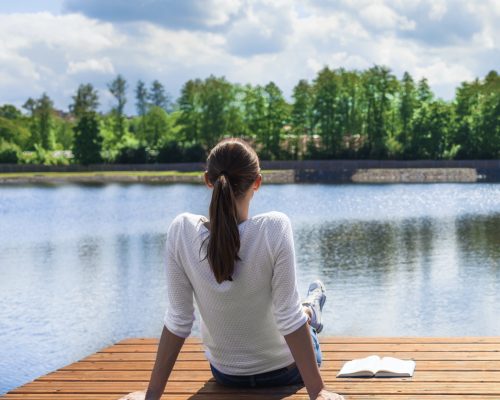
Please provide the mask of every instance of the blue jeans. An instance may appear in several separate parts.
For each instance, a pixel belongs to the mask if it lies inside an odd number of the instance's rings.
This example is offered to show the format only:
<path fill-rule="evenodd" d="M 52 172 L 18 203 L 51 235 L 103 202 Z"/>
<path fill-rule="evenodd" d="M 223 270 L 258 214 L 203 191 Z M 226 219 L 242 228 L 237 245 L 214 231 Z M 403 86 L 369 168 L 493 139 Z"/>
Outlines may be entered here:
<path fill-rule="evenodd" d="M 241 387 L 264 387 L 290 385 L 303 384 L 303 381 L 297 366 L 290 368 L 286 367 L 276 370 L 253 375 L 230 375 L 222 373 L 210 364 L 211 370 L 216 382 L 224 386 Z M 313 341 L 313 346 L 315 353 L 318 366 L 320 366 L 322 361 L 322 356 L 316 330 L 314 328 L 310 327 L 311 336 Z"/>

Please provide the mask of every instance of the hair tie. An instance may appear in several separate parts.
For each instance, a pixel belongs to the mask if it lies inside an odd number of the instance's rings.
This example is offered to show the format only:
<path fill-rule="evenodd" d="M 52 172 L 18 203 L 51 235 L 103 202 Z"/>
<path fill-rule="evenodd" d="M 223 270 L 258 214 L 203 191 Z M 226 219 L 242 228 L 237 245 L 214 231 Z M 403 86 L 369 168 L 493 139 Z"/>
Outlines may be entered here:
<path fill-rule="evenodd" d="M 221 172 L 220 170 L 219 176 L 224 175 L 226 177 L 228 176 L 228 172 L 224 170 L 222 170 Z"/>

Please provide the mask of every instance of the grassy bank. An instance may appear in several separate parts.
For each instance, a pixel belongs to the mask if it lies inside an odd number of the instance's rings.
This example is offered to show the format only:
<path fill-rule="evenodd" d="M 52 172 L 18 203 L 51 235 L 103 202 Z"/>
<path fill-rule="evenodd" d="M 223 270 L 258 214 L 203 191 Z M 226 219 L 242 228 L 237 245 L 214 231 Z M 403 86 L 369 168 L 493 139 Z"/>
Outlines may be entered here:
<path fill-rule="evenodd" d="M 148 183 L 203 183 L 203 171 L 182 172 L 169 170 L 170 171 L 105 171 L 83 172 L 28 172 L 0 173 L 0 183 L 14 184 L 44 183 L 49 184 L 72 183 L 131 183 L 135 182 Z M 288 183 L 293 182 L 293 170 L 262 170 L 263 177 L 266 182 L 273 183 Z"/>
<path fill-rule="evenodd" d="M 133 177 L 134 176 L 202 176 L 203 172 L 199 171 L 186 172 L 174 171 L 101 171 L 95 172 L 27 172 L 5 173 L 0 173 L 0 179 L 5 178 L 23 178 L 46 177 L 61 178 L 84 177 L 102 177 L 125 176 Z"/>

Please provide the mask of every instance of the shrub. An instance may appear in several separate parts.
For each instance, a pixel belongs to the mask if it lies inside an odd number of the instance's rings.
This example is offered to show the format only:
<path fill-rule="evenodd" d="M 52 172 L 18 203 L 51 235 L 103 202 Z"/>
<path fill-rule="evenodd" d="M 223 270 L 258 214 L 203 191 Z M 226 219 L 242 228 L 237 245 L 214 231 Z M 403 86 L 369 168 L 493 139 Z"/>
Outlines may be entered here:
<path fill-rule="evenodd" d="M 162 145 L 159 149 L 158 154 L 156 160 L 159 163 L 175 163 L 183 161 L 183 150 L 177 141 L 169 141 Z"/>
<path fill-rule="evenodd" d="M 20 156 L 19 158 L 20 151 L 19 147 L 14 144 L 2 142 L 0 145 L 0 163 L 11 163 L 13 164 L 18 163 Z"/>
<path fill-rule="evenodd" d="M 194 144 L 190 146 L 189 146 L 184 149 L 184 162 L 201 162 L 206 161 L 206 156 L 207 158 L 206 152 L 204 148 L 201 144 Z"/>
<path fill-rule="evenodd" d="M 125 147 L 121 148 L 114 160 L 115 163 L 120 164 L 144 164 L 152 161 L 151 158 L 152 158 L 147 148 L 143 146 L 136 147 Z"/>

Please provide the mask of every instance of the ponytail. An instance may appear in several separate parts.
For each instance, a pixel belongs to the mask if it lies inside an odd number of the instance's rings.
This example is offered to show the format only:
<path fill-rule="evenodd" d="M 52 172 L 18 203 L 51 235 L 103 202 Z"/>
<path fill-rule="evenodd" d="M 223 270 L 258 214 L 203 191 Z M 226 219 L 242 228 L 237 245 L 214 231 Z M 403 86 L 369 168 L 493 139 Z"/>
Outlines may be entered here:
<path fill-rule="evenodd" d="M 219 284 L 227 280 L 232 281 L 236 261 L 241 259 L 238 254 L 240 247 L 240 236 L 238 226 L 238 212 L 236 204 L 236 200 L 245 194 L 257 177 L 260 170 L 257 156 L 254 150 L 243 140 L 236 138 L 224 139 L 212 149 L 208 157 L 207 164 L 208 179 L 214 185 L 209 209 L 210 231 L 207 247 L 206 257 L 216 280 Z"/>
<path fill-rule="evenodd" d="M 221 283 L 226 280 L 232 281 L 235 260 L 241 260 L 238 254 L 240 247 L 240 239 L 238 227 L 238 220 L 235 196 L 226 174 L 221 174 L 215 182 L 209 209 L 210 227 L 210 236 L 207 248 L 207 256 L 213 273 L 218 283 Z"/>

